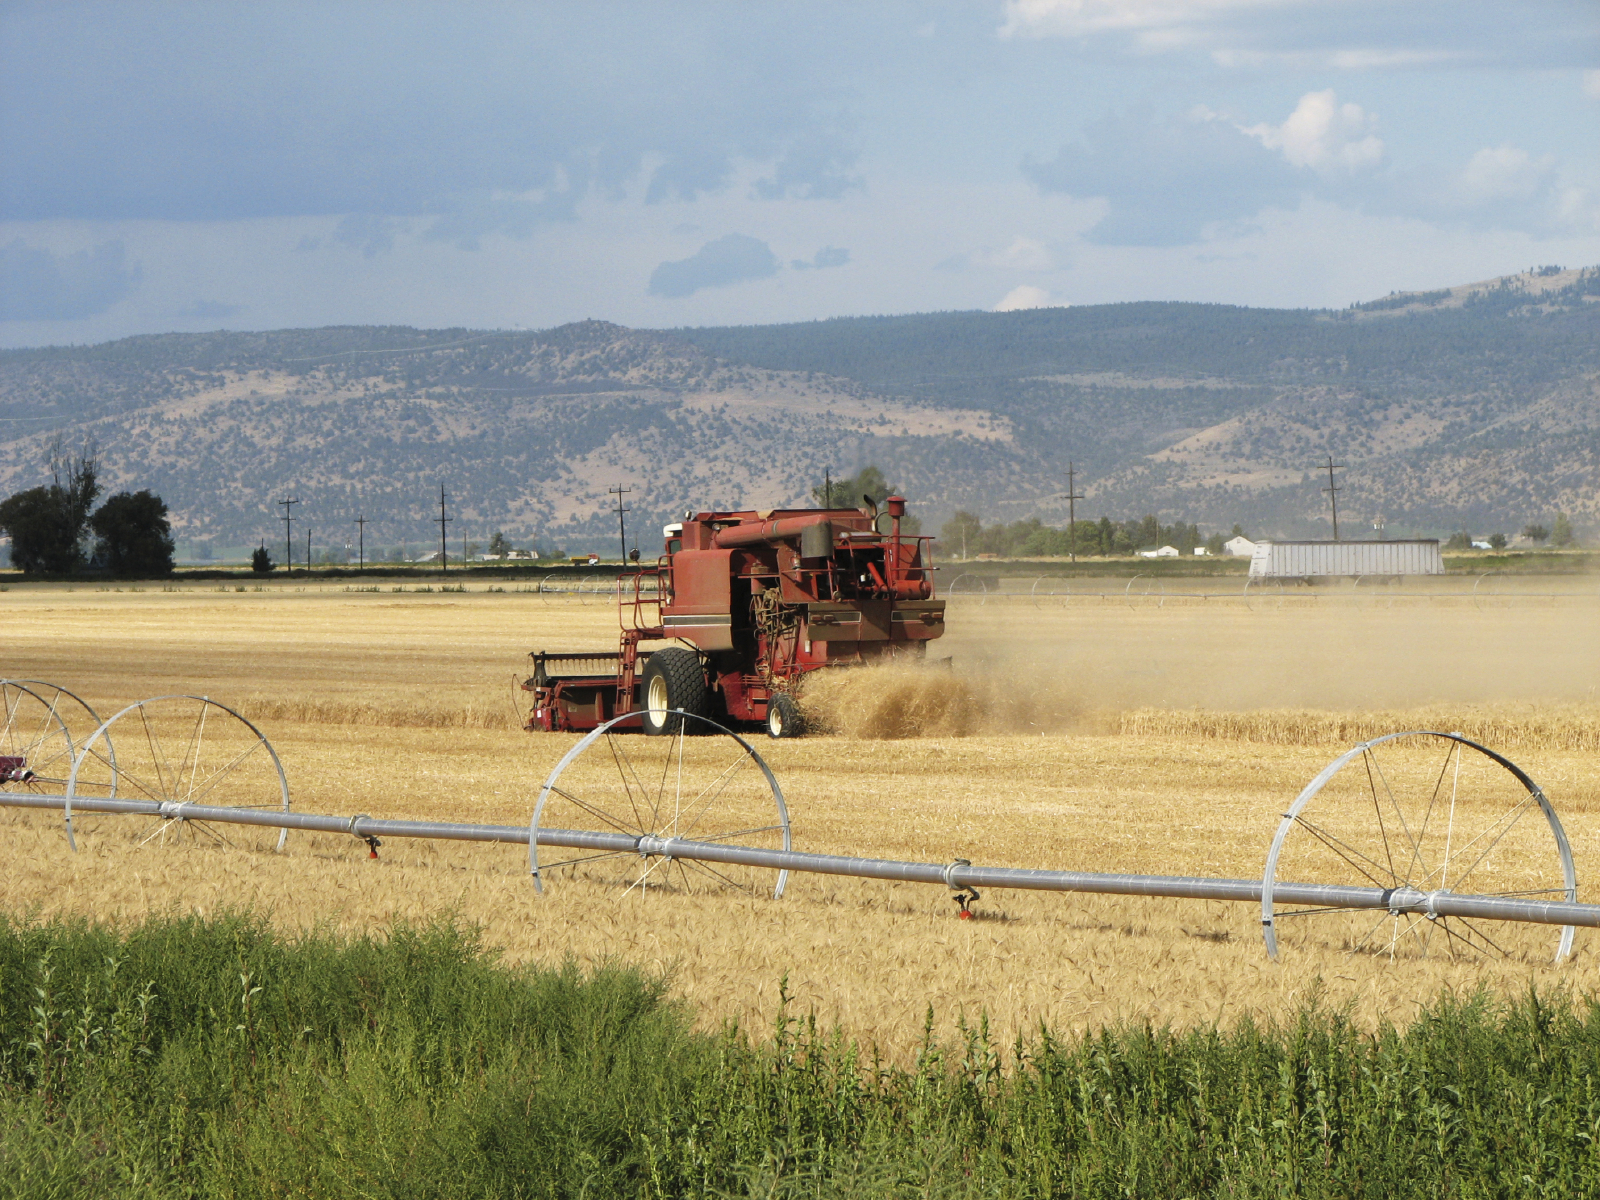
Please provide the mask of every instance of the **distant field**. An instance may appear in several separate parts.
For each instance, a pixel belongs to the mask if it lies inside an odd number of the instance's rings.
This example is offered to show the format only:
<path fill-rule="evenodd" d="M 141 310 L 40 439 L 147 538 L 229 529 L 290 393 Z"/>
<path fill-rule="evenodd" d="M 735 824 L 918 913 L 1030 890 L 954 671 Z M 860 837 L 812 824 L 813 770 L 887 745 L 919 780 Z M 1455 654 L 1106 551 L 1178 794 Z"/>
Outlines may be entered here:
<path fill-rule="evenodd" d="M 843 732 L 794 742 L 758 742 L 788 796 L 797 848 L 931 861 L 1255 877 L 1280 812 L 1345 742 L 1413 722 L 1493 735 L 1545 787 L 1567 823 L 1583 882 L 1600 871 L 1600 793 L 1592 766 L 1600 714 L 1593 681 L 1600 663 L 1600 594 L 1551 592 L 1536 579 L 1488 600 L 1220 603 L 1209 600 L 956 599 L 937 655 L 954 659 L 950 674 L 857 676 L 817 690 Z M 950 898 L 933 888 L 795 876 L 783 901 L 611 893 L 579 882 L 534 895 L 517 849 L 390 841 L 376 864 L 353 839 L 292 835 L 282 858 L 192 845 L 135 845 L 130 829 L 105 819 L 71 856 L 53 820 L 0 812 L 9 847 L 0 898 L 5 911 L 134 917 L 152 910 L 260 906 L 281 923 L 359 929 L 449 911 L 481 923 L 512 960 L 616 959 L 667 970 L 706 1022 L 770 1019 L 783 976 L 802 1005 L 899 1055 L 916 1045 L 930 1003 L 943 1023 L 984 1008 L 1002 1032 L 1046 1022 L 1061 1030 L 1126 1018 L 1186 1025 L 1292 1011 L 1314 991 L 1364 1022 L 1407 1019 L 1442 990 L 1515 989 L 1589 979 L 1597 958 L 1585 933 L 1569 968 L 1541 966 L 1546 934 L 1510 935 L 1518 956 L 1505 964 L 1346 953 L 1331 941 L 1293 941 L 1281 965 L 1266 960 L 1251 906 L 991 893 L 977 905 L 982 920 L 958 922 Z M 529 650 L 612 646 L 616 616 L 608 604 L 512 592 L 393 592 L 385 581 L 375 593 L 279 584 L 258 591 L 14 588 L 0 596 L 0 675 L 58 680 L 103 708 L 163 692 L 205 692 L 256 717 L 283 758 L 299 810 L 525 823 L 538 785 L 573 739 L 519 732 L 515 686 Z"/>

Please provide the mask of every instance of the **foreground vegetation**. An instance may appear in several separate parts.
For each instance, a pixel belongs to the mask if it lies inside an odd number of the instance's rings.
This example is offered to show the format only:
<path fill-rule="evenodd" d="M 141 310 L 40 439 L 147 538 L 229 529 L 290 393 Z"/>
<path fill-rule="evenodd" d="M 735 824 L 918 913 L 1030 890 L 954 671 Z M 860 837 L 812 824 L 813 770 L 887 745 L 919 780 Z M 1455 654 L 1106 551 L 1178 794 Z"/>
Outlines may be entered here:
<path fill-rule="evenodd" d="M 593 972 L 503 968 L 457 926 L 394 930 L 384 939 L 285 938 L 250 916 L 156 918 L 122 932 L 80 923 L 0 925 L 0 1196 L 200 1196 L 1017 1195 L 1575 1196 L 1599 1191 L 1600 1006 L 1442 999 L 1412 1026 L 1368 1035 L 1314 1004 L 1285 1026 L 1176 1033 L 1136 1026 L 1061 1040 L 1044 1030 L 1002 1052 L 980 1021 L 941 1045 L 930 1030 L 914 1065 L 896 1069 L 785 1010 L 765 1035 L 697 1033 L 660 982 L 619 966 Z"/>

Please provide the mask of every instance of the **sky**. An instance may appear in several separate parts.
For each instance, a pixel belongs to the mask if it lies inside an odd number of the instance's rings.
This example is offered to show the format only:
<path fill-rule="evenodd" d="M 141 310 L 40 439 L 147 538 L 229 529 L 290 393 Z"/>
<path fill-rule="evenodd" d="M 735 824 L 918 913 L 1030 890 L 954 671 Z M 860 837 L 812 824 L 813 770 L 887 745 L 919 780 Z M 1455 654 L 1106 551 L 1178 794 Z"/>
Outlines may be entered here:
<path fill-rule="evenodd" d="M 940 3 L 357 3 L 0 2 L 0 346 L 87 343 L 152 332 L 360 324 L 539 329 L 593 317 L 637 327 L 765 323 L 847 315 L 1171 300 L 1324 308 L 1540 267 L 1600 265 L 1600 1 L 1574 0 L 1000 0 Z"/>

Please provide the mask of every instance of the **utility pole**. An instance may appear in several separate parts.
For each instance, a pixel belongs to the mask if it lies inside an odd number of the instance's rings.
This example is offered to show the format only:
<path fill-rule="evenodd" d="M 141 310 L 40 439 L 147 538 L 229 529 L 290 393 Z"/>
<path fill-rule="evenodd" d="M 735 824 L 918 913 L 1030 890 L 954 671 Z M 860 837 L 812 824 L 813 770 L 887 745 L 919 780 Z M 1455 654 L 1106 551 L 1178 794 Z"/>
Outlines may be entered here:
<path fill-rule="evenodd" d="M 446 493 L 442 482 L 440 488 L 440 515 L 436 522 L 440 525 L 440 544 L 441 566 L 443 572 L 447 572 L 447 525 L 454 519 L 446 517 Z"/>
<path fill-rule="evenodd" d="M 1337 511 L 1337 493 L 1343 489 L 1335 486 L 1334 473 L 1335 469 L 1344 469 L 1345 464 L 1335 464 L 1330 454 L 1327 460 L 1326 468 L 1330 482 L 1328 488 L 1321 489 L 1329 494 L 1332 511 L 1333 540 L 1339 541 Z"/>
<path fill-rule="evenodd" d="M 608 493 L 616 495 L 616 511 L 619 521 L 619 535 L 621 550 L 621 561 L 625 564 L 628 560 L 624 514 L 632 510 L 624 505 L 624 495 L 631 492 L 634 488 L 618 485 L 608 489 Z"/>
<path fill-rule="evenodd" d="M 364 515 L 359 515 L 355 522 L 358 526 L 358 572 L 364 571 L 364 525 L 366 522 Z"/>
<path fill-rule="evenodd" d="M 829 509 L 833 508 L 832 501 L 831 466 L 825 469 L 825 485 L 823 503 L 822 508 Z"/>
<path fill-rule="evenodd" d="M 1075 513 L 1075 499 L 1084 498 L 1082 494 L 1076 492 L 1075 483 L 1075 465 L 1069 461 L 1067 498 L 1069 503 L 1069 549 L 1070 561 L 1075 564 L 1076 560 L 1075 551 L 1076 530 Z"/>
<path fill-rule="evenodd" d="M 300 503 L 298 498 L 292 499 L 283 499 L 276 502 L 285 509 L 284 518 L 285 522 L 286 546 L 286 557 L 285 564 L 286 572 L 292 575 L 292 544 L 291 525 L 293 519 L 291 515 L 293 505 Z"/>
<path fill-rule="evenodd" d="M 312 527 L 308 523 L 306 527 L 306 545 L 305 568 L 308 574 L 312 563 L 311 544 Z"/>

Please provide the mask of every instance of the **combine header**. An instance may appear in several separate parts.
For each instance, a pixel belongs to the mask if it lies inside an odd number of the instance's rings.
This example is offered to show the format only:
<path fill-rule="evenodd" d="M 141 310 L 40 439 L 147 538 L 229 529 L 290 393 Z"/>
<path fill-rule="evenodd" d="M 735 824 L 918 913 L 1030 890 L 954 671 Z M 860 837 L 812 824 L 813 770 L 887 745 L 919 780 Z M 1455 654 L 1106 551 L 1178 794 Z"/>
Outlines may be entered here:
<path fill-rule="evenodd" d="M 801 722 L 795 697 L 804 675 L 820 668 L 923 656 L 928 641 L 943 634 L 945 604 L 934 597 L 927 537 L 902 535 L 905 499 L 890 496 L 881 515 L 875 508 L 691 513 L 664 529 L 665 550 L 658 562 L 617 576 L 620 645 L 616 653 L 533 653 L 534 674 L 521 686 L 535 695 L 527 730 L 588 731 L 616 718 L 631 717 L 615 726 L 656 735 L 676 733 L 686 714 L 718 720 L 764 724 L 771 737 L 797 736 Z M 667 641 L 683 643 L 650 650 L 640 644 Z"/>

